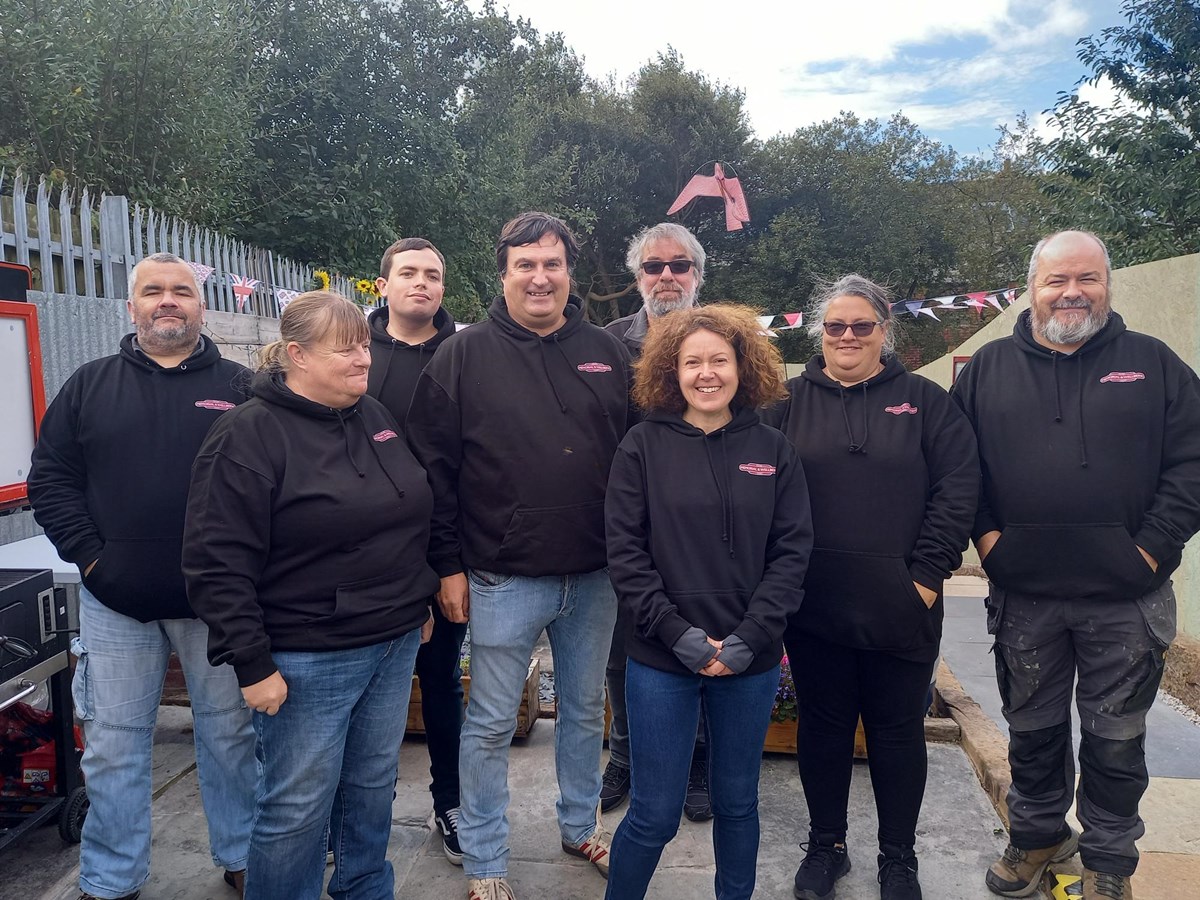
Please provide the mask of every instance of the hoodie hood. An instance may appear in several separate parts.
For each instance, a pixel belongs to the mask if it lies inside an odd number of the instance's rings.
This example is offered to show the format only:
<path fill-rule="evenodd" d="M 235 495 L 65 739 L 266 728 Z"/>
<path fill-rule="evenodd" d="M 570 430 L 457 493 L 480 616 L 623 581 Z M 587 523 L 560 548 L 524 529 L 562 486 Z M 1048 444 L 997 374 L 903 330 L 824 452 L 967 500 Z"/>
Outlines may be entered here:
<path fill-rule="evenodd" d="M 512 316 L 503 295 L 494 298 L 488 310 L 489 317 L 509 336 L 519 340 L 548 342 L 568 337 L 579 329 L 584 321 L 582 301 L 577 295 L 570 294 L 563 312 L 566 322 L 561 326 L 546 336 L 541 336 L 519 324 Z"/>
<path fill-rule="evenodd" d="M 895 356 L 882 357 L 883 369 L 875 375 L 857 384 L 847 387 L 827 375 L 824 370 L 825 362 L 823 355 L 819 354 L 811 358 L 801 376 L 815 386 L 838 394 L 847 438 L 847 451 L 852 454 L 865 453 L 869 435 L 869 425 L 867 397 L 869 387 L 881 385 L 907 373 L 903 365 Z M 852 424 L 847 404 L 847 395 L 851 393 L 860 395 L 862 399 L 860 423 L 856 426 Z"/>
<path fill-rule="evenodd" d="M 368 393 L 384 404 L 400 423 L 404 422 L 416 383 L 422 371 L 440 345 L 456 331 L 452 315 L 442 306 L 432 319 L 438 333 L 426 341 L 415 344 L 408 344 L 394 338 L 387 332 L 389 311 L 386 306 L 369 313 L 368 320 L 370 331 L 372 364 L 368 374 Z"/>

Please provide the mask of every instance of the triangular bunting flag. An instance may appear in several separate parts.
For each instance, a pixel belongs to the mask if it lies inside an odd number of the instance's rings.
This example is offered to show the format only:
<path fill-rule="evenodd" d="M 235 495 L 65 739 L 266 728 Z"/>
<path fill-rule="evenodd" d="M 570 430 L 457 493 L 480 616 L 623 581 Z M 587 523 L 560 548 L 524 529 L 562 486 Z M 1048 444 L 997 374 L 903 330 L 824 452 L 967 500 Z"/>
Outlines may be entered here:
<path fill-rule="evenodd" d="M 234 293 L 237 300 L 237 311 L 242 311 L 246 302 L 259 282 L 258 280 L 230 273 L 228 276 Z"/>
<path fill-rule="evenodd" d="M 907 312 L 915 317 L 917 316 L 923 305 L 924 301 L 920 300 L 912 300 L 903 302 Z"/>
<path fill-rule="evenodd" d="M 276 288 L 275 292 L 280 313 L 282 314 L 290 302 L 299 296 L 300 292 L 293 290 L 280 288 Z"/>
<path fill-rule="evenodd" d="M 1003 307 L 997 294 L 988 294 L 986 297 L 986 302 L 998 310 L 1002 311 Z"/>
<path fill-rule="evenodd" d="M 803 314 L 799 312 L 794 313 L 783 313 L 782 315 L 790 328 L 798 327 L 803 324 Z"/>
<path fill-rule="evenodd" d="M 756 317 L 760 325 L 764 329 L 768 329 L 775 318 L 775 314 L 770 314 L 766 315 L 760 315 Z"/>
<path fill-rule="evenodd" d="M 925 315 L 939 322 L 941 321 L 932 308 L 919 308 L 915 311 L 914 316 Z"/>
<path fill-rule="evenodd" d="M 215 270 L 213 267 L 193 262 L 186 263 L 193 271 L 199 283 L 203 285 Z"/>

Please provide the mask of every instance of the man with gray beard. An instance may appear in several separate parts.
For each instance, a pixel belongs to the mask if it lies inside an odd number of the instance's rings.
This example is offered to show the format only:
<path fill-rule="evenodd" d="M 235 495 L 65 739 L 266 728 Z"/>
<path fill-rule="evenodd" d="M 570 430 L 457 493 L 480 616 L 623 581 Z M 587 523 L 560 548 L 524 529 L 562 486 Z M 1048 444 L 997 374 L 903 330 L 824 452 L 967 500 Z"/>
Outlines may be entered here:
<path fill-rule="evenodd" d="M 641 230 L 630 242 L 626 262 L 644 302 L 638 313 L 612 321 L 606 328 L 624 343 L 635 359 L 639 358 L 652 320 L 671 312 L 696 305 L 699 290 L 703 283 L 706 253 L 691 231 L 677 223 L 661 223 Z M 625 692 L 626 643 L 632 635 L 633 621 L 620 609 L 606 669 L 606 681 L 612 717 L 609 732 L 609 761 L 605 770 L 600 798 L 602 811 L 607 811 L 621 804 L 628 794 L 631 782 Z M 712 818 L 708 792 L 706 747 L 703 739 L 704 721 L 702 709 L 699 733 L 692 763 L 684 809 L 685 815 L 694 822 Z"/>
<path fill-rule="evenodd" d="M 1137 807 L 1148 783 L 1144 749 L 1146 717 L 1162 677 L 1165 651 L 1175 635 L 1176 611 L 1169 574 L 1179 565 L 1184 544 L 1200 527 L 1200 379 L 1165 343 L 1128 330 L 1110 306 L 1111 269 L 1105 245 L 1093 234 L 1067 230 L 1042 239 L 1031 256 L 1029 274 L 1031 309 L 1021 314 L 1011 336 L 988 344 L 972 358 L 951 392 L 976 429 L 984 479 L 973 536 L 990 583 L 987 611 L 1000 693 L 1010 733 L 1010 845 L 984 876 L 988 888 L 1003 897 L 1024 897 L 1036 892 L 1047 865 L 1081 853 L 1084 899 L 1132 900 L 1130 880 L 1139 859 L 1135 841 L 1145 832 Z M 1074 780 L 1070 710 L 1073 683 L 1081 721 L 1077 814 L 1083 830 L 1077 835 L 1066 823 Z"/>

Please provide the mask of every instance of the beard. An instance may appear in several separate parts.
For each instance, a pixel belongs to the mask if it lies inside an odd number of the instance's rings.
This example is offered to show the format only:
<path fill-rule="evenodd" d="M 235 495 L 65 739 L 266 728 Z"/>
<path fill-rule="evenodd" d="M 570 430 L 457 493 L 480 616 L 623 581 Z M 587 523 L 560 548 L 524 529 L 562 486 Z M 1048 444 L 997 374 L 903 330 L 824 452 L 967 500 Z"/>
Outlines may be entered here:
<path fill-rule="evenodd" d="M 1032 305 L 1031 322 L 1034 332 L 1052 344 L 1067 345 L 1081 344 L 1092 338 L 1104 328 L 1111 316 L 1111 308 L 1107 295 L 1103 301 L 1093 306 L 1084 298 L 1073 300 L 1059 300 L 1046 307 Z M 1089 309 L 1088 314 L 1081 320 L 1069 323 L 1060 322 L 1053 314 L 1056 309 L 1084 309 Z"/>
<path fill-rule="evenodd" d="M 652 290 L 650 295 L 644 298 L 644 304 L 649 317 L 658 317 L 677 310 L 689 308 L 695 304 L 698 291 L 694 285 L 690 289 L 684 290 L 677 296 L 665 292 L 661 293 Z"/>
<path fill-rule="evenodd" d="M 159 319 L 151 319 L 147 321 L 139 321 L 136 326 L 138 344 L 144 350 L 151 353 L 169 353 L 192 350 L 198 343 L 202 325 L 200 319 L 190 320 L 170 318 L 164 321 Z"/>

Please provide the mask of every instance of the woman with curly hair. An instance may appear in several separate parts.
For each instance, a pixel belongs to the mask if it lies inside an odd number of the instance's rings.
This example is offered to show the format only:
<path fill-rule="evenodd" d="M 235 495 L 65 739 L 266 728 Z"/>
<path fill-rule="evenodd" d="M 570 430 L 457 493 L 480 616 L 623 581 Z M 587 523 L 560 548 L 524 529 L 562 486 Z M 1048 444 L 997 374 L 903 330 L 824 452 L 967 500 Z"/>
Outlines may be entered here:
<path fill-rule="evenodd" d="M 610 575 L 619 600 L 635 622 L 626 679 L 632 778 L 630 810 L 613 837 L 607 898 L 643 898 L 664 848 L 676 833 L 683 806 L 701 701 L 706 711 L 717 896 L 729 900 L 752 896 L 759 836 L 758 785 L 761 753 L 777 685 L 785 621 L 799 606 L 812 536 L 805 477 L 794 451 L 781 433 L 759 422 L 756 408 L 784 396 L 780 359 L 749 308 L 719 304 L 670 313 L 653 323 L 637 368 L 633 398 L 648 414 L 645 421 L 631 429 L 617 451 L 609 479 L 605 509 Z"/>

